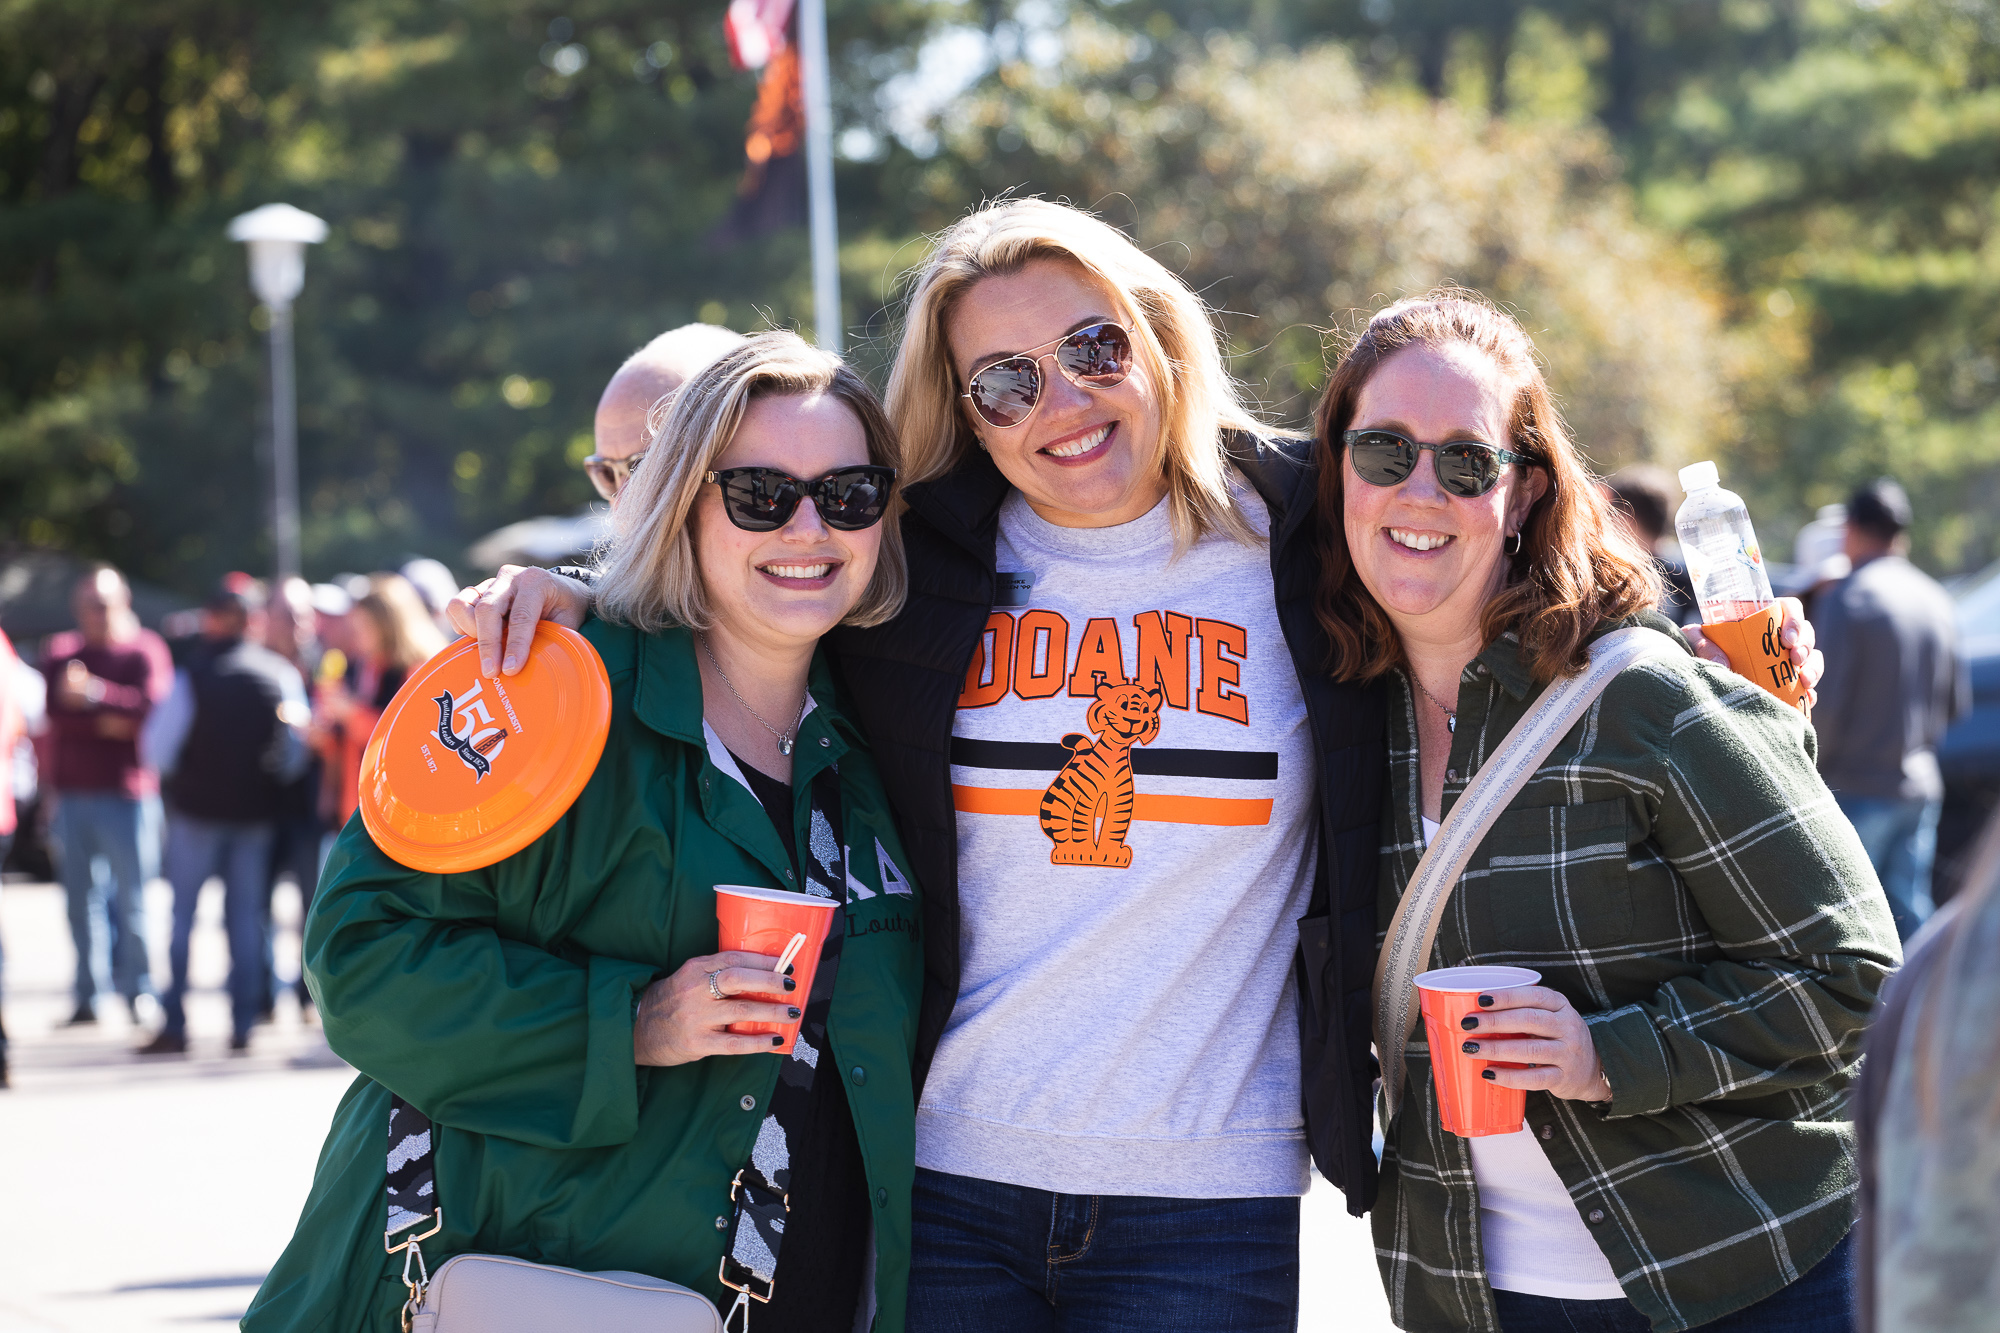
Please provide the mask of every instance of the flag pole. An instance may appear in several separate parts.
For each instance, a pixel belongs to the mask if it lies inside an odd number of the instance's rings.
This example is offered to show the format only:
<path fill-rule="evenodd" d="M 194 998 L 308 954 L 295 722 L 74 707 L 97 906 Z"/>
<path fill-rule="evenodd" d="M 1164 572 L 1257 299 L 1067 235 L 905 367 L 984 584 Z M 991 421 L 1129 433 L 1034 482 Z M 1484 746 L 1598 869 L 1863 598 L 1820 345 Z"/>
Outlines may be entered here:
<path fill-rule="evenodd" d="M 817 341 L 821 348 L 839 355 L 843 349 L 837 253 L 837 229 L 831 148 L 830 88 L 825 0 L 800 0 L 798 19 L 802 83 L 805 110 L 811 250 Z"/>

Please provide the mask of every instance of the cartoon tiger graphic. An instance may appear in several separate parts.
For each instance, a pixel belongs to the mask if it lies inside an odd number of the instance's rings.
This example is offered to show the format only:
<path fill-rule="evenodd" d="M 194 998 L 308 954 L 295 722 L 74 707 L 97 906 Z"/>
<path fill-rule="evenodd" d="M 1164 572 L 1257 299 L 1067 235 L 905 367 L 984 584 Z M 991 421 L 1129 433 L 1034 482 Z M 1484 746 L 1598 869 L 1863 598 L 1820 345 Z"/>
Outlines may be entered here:
<path fill-rule="evenodd" d="M 1086 726 L 1099 733 L 1095 740 L 1077 732 L 1065 735 L 1060 743 L 1073 754 L 1041 798 L 1039 814 L 1042 829 L 1052 841 L 1051 864 L 1128 868 L 1133 852 L 1124 844 L 1136 800 L 1130 747 L 1151 742 L 1160 732 L 1162 691 L 1131 684 L 1106 684 L 1099 673 L 1095 701 L 1086 713 Z"/>

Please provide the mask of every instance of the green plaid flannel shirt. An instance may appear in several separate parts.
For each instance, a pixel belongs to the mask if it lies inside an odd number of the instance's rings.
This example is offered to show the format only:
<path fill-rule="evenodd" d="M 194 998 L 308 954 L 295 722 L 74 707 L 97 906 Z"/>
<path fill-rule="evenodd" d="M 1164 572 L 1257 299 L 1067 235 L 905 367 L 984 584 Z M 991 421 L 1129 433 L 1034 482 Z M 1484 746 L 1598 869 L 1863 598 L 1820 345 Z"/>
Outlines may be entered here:
<path fill-rule="evenodd" d="M 1629 1297 L 1657 1330 L 1687 1330 L 1751 1304 L 1801 1277 L 1844 1237 L 1854 1220 L 1858 1172 L 1847 1100 L 1870 1007 L 1902 955 L 1884 895 L 1859 841 L 1816 772 L 1812 729 L 1763 690 L 1690 654 L 1625 669 L 1496 821 L 1443 912 L 1431 967 L 1497 963 L 1536 969 L 1586 1017 L 1615 1096 L 1602 1107 L 1529 1092 L 1526 1119 Z M 1377 1253 L 1396 1324 L 1408 1330 L 1499 1330 L 1482 1261 L 1479 1205 L 1468 1142 L 1441 1129 L 1421 1026 L 1409 1049 L 1409 1097 L 1386 1133 L 1382 1190 L 1372 1217 Z M 1447 816 L 1478 768 L 1540 696 L 1510 633 L 1479 656 L 1464 672 L 1442 806 Z M 1414 698 L 1400 672 L 1391 691 L 1391 785 L 1378 916 L 1383 933 L 1422 852 Z M 1630 621 L 1679 637 L 1661 617 Z"/>

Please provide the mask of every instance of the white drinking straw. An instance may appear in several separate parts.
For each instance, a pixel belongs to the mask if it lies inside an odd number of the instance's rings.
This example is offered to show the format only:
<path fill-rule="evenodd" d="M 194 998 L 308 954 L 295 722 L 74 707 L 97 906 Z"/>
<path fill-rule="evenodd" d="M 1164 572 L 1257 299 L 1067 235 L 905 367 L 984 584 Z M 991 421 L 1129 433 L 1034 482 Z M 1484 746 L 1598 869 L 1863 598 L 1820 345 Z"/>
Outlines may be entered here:
<path fill-rule="evenodd" d="M 795 933 L 791 940 L 779 959 L 774 970 L 782 976 L 808 941 L 808 936 L 804 933 Z"/>

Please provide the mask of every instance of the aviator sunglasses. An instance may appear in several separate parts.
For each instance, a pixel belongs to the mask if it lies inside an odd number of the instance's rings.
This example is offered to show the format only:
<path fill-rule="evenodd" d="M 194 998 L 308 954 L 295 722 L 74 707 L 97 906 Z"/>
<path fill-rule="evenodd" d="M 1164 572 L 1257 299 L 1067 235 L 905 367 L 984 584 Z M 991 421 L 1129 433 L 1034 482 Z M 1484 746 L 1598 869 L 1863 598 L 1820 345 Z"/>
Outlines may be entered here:
<path fill-rule="evenodd" d="M 766 467 L 743 467 L 707 472 L 703 480 L 720 485 L 726 512 L 733 525 L 751 532 L 770 532 L 781 528 L 791 519 L 802 500 L 810 496 L 821 519 L 831 528 L 847 531 L 862 531 L 883 520 L 897 469 L 878 465 L 857 465 L 833 469 L 815 481 L 802 480 L 780 470 Z"/>
<path fill-rule="evenodd" d="M 1449 494 L 1468 499 L 1483 497 L 1495 487 L 1508 464 L 1532 464 L 1537 460 L 1474 439 L 1441 443 L 1418 443 L 1394 431 L 1375 429 L 1362 431 L 1350 430 L 1342 435 L 1356 473 L 1369 484 L 1382 487 L 1398 485 L 1412 474 L 1422 451 L 1432 451 L 1438 485 Z"/>
<path fill-rule="evenodd" d="M 1035 348 L 997 361 L 972 375 L 963 394 L 983 421 L 997 429 L 1011 428 L 1025 421 L 1038 403 L 1044 385 L 1039 361 L 1052 354 L 1059 370 L 1072 383 L 1085 388 L 1110 388 L 1124 381 L 1132 366 L 1132 346 L 1129 332 L 1116 322 L 1095 323 Z"/>

